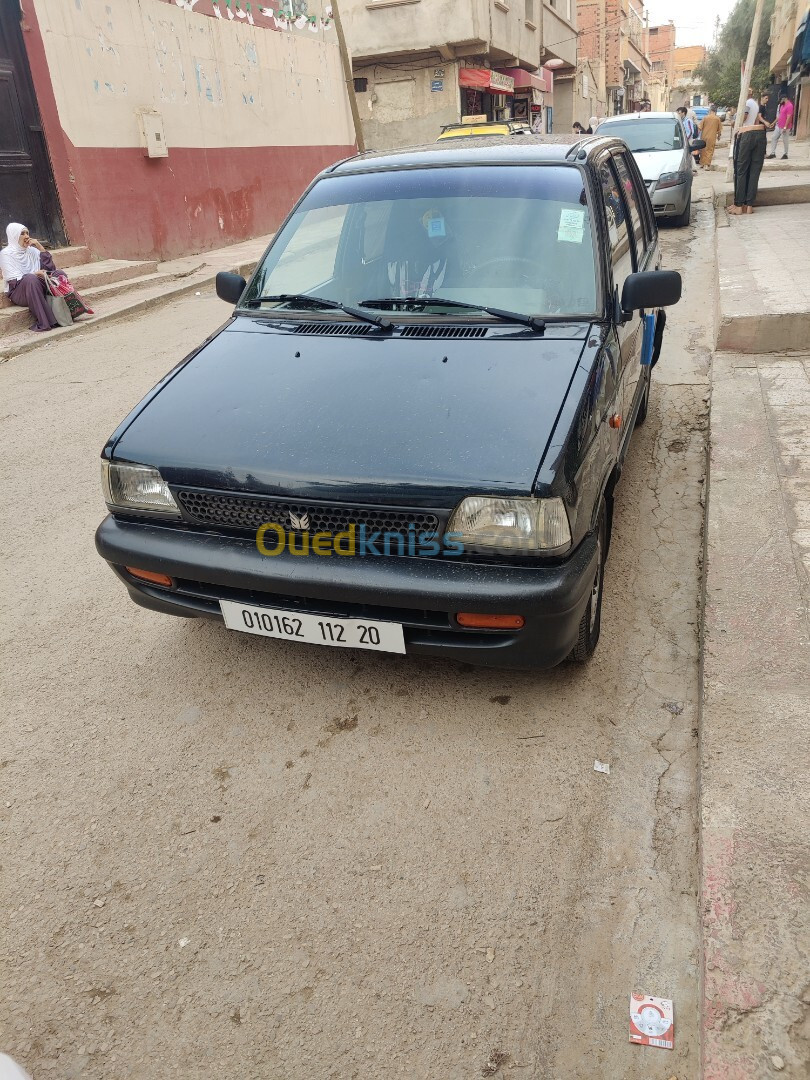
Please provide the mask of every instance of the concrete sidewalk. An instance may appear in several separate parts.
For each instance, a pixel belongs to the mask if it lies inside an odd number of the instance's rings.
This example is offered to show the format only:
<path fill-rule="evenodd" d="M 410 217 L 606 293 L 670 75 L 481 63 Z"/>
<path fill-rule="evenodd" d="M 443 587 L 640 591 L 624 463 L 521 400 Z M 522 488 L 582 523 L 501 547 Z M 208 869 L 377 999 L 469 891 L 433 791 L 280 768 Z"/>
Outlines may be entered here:
<path fill-rule="evenodd" d="M 701 737 L 701 879 L 703 935 L 702 1042 L 703 1080 L 750 1080 L 779 1075 L 804 1078 L 810 1069 L 810 1033 L 807 1026 L 810 928 L 806 870 L 810 860 L 807 753 L 810 736 L 810 426 L 810 273 L 803 238 L 810 234 L 810 173 L 777 168 L 772 174 L 764 171 L 754 215 L 719 219 L 717 232 L 718 350 L 713 360 L 707 521 Z M 791 186 L 801 186 L 803 202 L 785 205 Z"/>
<path fill-rule="evenodd" d="M 118 319 L 126 318 L 176 298 L 184 293 L 212 289 L 216 273 L 222 270 L 232 270 L 248 277 L 273 236 L 267 235 L 226 247 L 157 264 L 154 273 L 132 284 L 132 288 L 116 294 L 94 304 L 95 316 L 84 317 L 69 327 L 53 329 L 46 336 L 26 329 L 0 337 L 0 363 L 42 345 L 44 336 L 49 344 L 67 334 L 83 333 Z"/>
<path fill-rule="evenodd" d="M 717 349 L 761 353 L 791 350 L 800 351 L 810 349 L 810 264 L 802 237 L 810 237 L 810 202 L 789 205 L 757 206 L 753 215 L 730 217 L 724 213 L 716 234 L 718 269 L 718 325 Z M 808 188 L 810 194 L 810 176 L 808 172 Z"/>
<path fill-rule="evenodd" d="M 807 754 L 810 732 L 810 630 L 808 626 L 810 558 L 810 358 L 719 354 L 714 359 L 711 419 L 701 756 L 701 875 L 703 938 L 702 1048 L 705 1080 L 752 1080 L 778 1074 L 805 1078 L 810 1068 L 810 1035 L 807 1024 L 810 931 L 805 874 L 810 861 Z"/>

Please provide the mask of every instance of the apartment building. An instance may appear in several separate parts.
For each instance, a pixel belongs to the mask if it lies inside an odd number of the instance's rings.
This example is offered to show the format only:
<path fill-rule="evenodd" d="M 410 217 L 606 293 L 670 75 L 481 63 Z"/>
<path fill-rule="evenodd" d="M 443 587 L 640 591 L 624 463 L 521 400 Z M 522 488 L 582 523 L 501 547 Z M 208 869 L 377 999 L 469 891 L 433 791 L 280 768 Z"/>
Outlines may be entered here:
<path fill-rule="evenodd" d="M 558 100 L 555 84 L 555 73 L 576 70 L 576 0 L 379 0 L 342 0 L 341 13 L 353 65 L 355 88 L 366 145 L 378 150 L 436 140 L 443 126 L 470 117 L 526 119 L 539 131 L 553 131 Z M 572 89 L 563 83 L 559 95 L 562 102 Z"/>
<path fill-rule="evenodd" d="M 801 138 L 810 137 L 810 6 L 806 0 L 775 0 L 770 30 L 770 68 L 776 84 L 786 89 L 795 103 L 795 134 Z"/>
<path fill-rule="evenodd" d="M 580 29 L 580 56 L 604 64 L 604 80 L 607 115 L 637 111 L 650 106 L 650 59 L 648 53 L 648 20 L 642 0 L 578 0 L 578 17 Z"/>
<path fill-rule="evenodd" d="M 674 56 L 676 37 L 676 28 L 671 20 L 669 23 L 648 28 L 648 33 L 650 68 L 650 82 L 649 93 L 652 111 L 665 111 L 671 108 L 670 95 L 674 77 Z"/>
<path fill-rule="evenodd" d="M 670 95 L 671 107 L 676 108 L 684 104 L 691 106 L 704 106 L 709 104 L 708 95 L 702 82 L 696 73 L 696 69 L 706 59 L 706 48 L 700 45 L 674 48 L 672 91 Z"/>

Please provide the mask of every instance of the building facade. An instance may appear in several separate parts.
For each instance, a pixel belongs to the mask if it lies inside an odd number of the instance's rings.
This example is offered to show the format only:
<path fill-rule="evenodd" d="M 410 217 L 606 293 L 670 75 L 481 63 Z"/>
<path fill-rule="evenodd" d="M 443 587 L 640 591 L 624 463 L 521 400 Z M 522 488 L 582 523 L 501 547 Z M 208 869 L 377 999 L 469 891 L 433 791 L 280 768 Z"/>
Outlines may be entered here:
<path fill-rule="evenodd" d="M 798 138 L 810 137 L 810 6 L 800 0 L 776 0 L 771 22 L 770 35 L 771 50 L 770 67 L 775 83 L 791 96 L 795 106 L 794 121 L 794 132 Z"/>
<path fill-rule="evenodd" d="M 692 107 L 697 106 L 707 106 L 709 102 L 705 87 L 696 73 L 697 67 L 706 60 L 706 48 L 702 46 L 676 47 L 674 51 L 672 88 L 670 98 L 672 109 L 685 105 Z"/>
<path fill-rule="evenodd" d="M 23 221 L 48 241 L 87 245 L 97 257 L 164 259 L 220 246 L 274 230 L 311 178 L 324 166 L 354 151 L 354 134 L 330 8 L 309 3 L 307 16 L 246 3 L 205 0 L 5 0 L 0 6 L 0 79 L 7 93 L 0 123 L 0 212 L 2 219 Z"/>
<path fill-rule="evenodd" d="M 652 111 L 666 111 L 670 109 L 670 97 L 674 76 L 674 56 L 676 37 L 676 28 L 672 20 L 669 23 L 648 28 L 648 33 L 650 68 L 650 84 L 649 91 Z"/>
<path fill-rule="evenodd" d="M 650 81 L 650 59 L 648 53 L 648 20 L 642 0 L 578 0 L 578 17 L 581 30 L 580 41 L 580 56 L 604 64 L 604 79 L 607 115 L 613 115 L 641 110 L 651 106 L 649 93 Z"/>
<path fill-rule="evenodd" d="M 357 98 L 366 145 L 377 150 L 434 141 L 444 126 L 474 115 L 492 120 L 512 118 L 524 119 L 543 132 L 555 128 L 555 70 L 576 69 L 576 11 L 574 0 L 467 0 L 462 4 L 447 0 L 342 0 L 341 15 L 351 55 Z"/>

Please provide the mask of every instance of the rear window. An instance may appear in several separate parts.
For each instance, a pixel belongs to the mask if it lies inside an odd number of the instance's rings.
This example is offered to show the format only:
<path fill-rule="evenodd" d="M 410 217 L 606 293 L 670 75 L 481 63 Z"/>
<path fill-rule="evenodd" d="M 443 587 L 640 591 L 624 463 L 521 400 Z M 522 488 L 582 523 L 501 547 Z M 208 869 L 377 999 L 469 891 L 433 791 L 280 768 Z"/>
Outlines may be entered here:
<path fill-rule="evenodd" d="M 632 152 L 670 151 L 684 148 L 683 135 L 680 123 L 672 118 L 655 118 L 651 119 L 632 119 L 601 124 L 596 130 L 596 134 L 620 138 L 624 141 Z"/>
<path fill-rule="evenodd" d="M 302 293 L 354 305 L 370 300 L 411 297 L 440 297 L 474 305 L 497 307 L 534 315 L 590 315 L 596 313 L 597 289 L 591 214 L 580 170 L 573 166 L 520 165 L 409 169 L 324 178 L 311 190 L 278 235 L 244 298 L 251 301 L 262 295 Z M 427 305 L 424 314 L 436 315 L 435 306 Z M 268 309 L 285 302 L 267 301 Z"/>

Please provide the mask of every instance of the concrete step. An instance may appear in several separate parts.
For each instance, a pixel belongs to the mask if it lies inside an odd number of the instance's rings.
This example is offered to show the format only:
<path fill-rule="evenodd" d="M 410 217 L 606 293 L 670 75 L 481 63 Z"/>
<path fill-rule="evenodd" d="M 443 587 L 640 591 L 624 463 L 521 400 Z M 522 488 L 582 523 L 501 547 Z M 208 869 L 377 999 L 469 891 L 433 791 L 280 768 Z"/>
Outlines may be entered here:
<path fill-rule="evenodd" d="M 53 249 L 50 252 L 53 257 L 56 266 L 63 269 L 89 263 L 92 258 L 89 248 L 82 246 L 72 246 Z"/>
<path fill-rule="evenodd" d="M 135 262 L 131 261 L 110 259 L 86 264 L 78 264 L 70 268 L 69 279 L 81 295 L 97 287 L 123 281 L 128 281 L 156 273 L 158 264 L 156 261 Z M 26 312 L 25 309 L 16 309 L 6 295 L 0 293 L 0 314 L 6 309 Z M 16 326 L 19 320 L 0 324 L 5 327 Z M 54 258 L 55 263 L 59 269 L 65 268 Z"/>
<path fill-rule="evenodd" d="M 216 271 L 229 270 L 248 277 L 265 251 L 271 236 L 261 236 L 236 244 L 159 264 L 157 273 L 82 289 L 82 295 L 94 308 L 98 297 L 104 300 L 93 317 L 84 316 L 69 327 L 55 329 L 45 334 L 32 333 L 27 329 L 31 319 L 24 323 L 24 329 L 14 333 L 0 333 L 0 363 L 16 359 L 29 352 L 52 348 L 64 334 L 88 333 L 121 320 L 135 317 L 193 292 L 213 291 Z M 227 316 L 227 306 L 223 304 L 223 321 Z"/>
<path fill-rule="evenodd" d="M 178 281 L 178 275 L 167 272 L 155 272 L 132 278 L 107 282 L 103 284 L 80 289 L 80 294 L 85 303 L 97 313 L 100 313 L 99 305 L 103 305 L 104 301 L 111 300 L 147 289 L 163 287 L 169 292 L 173 292 Z M 31 315 L 28 309 L 12 306 L 0 311 L 0 339 L 27 329 L 31 323 Z"/>
<path fill-rule="evenodd" d="M 789 205 L 761 205 L 758 197 L 755 213 L 726 220 L 727 227 L 717 229 L 718 303 L 718 323 L 717 350 L 756 354 L 777 352 L 806 351 L 810 340 L 810 266 L 800 257 L 796 257 L 798 238 L 810 234 L 810 207 L 805 203 Z"/>

